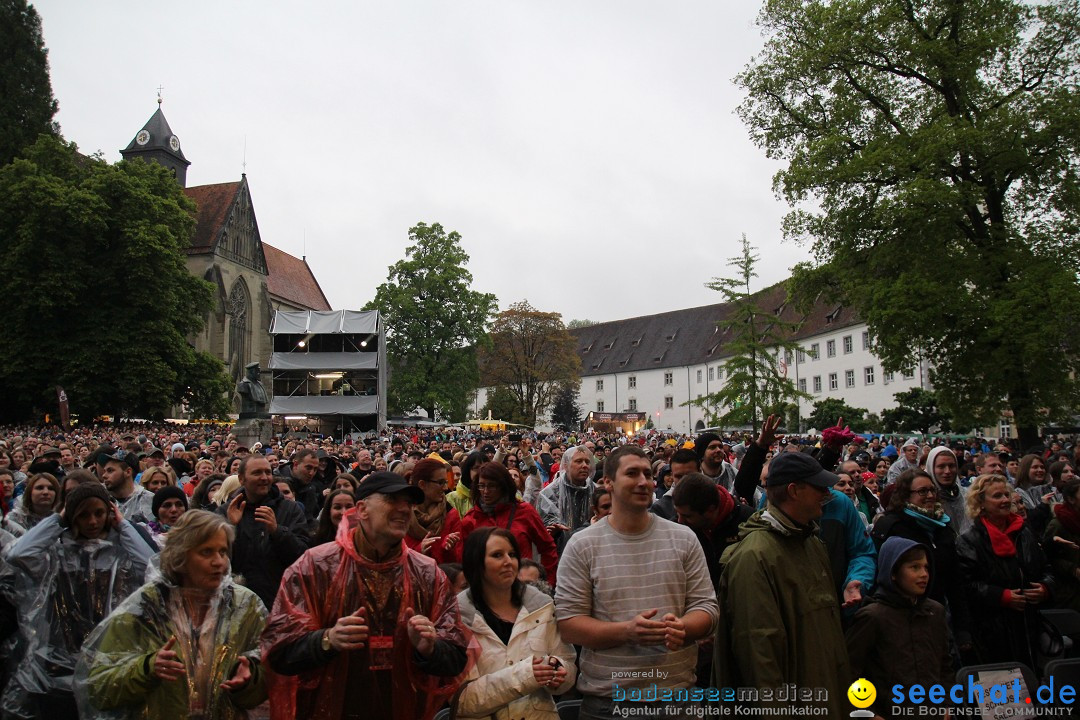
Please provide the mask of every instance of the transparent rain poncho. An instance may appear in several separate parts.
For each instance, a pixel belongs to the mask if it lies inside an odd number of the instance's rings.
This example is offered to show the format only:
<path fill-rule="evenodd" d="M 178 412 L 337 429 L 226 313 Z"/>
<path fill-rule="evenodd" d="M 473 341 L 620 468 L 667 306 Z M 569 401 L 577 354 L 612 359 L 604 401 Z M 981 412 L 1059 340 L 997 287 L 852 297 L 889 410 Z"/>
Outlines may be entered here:
<path fill-rule="evenodd" d="M 88 636 L 75 675 L 75 692 L 81 720 L 111 720 L 123 718 L 218 720 L 247 717 L 245 711 L 266 700 L 264 673 L 258 663 L 258 639 L 265 625 L 266 612 L 259 598 L 226 575 L 215 592 L 186 588 L 169 581 L 158 569 L 156 558 L 147 574 L 147 582 L 126 600 Z M 152 675 L 153 658 L 172 636 L 177 640 L 172 648 L 186 668 L 185 677 L 165 682 Z M 252 678 L 241 690 L 229 691 L 221 689 L 220 684 L 231 678 L 242 655 L 250 659 Z M 206 610 L 201 622 L 196 626 L 197 608 Z"/>
<path fill-rule="evenodd" d="M 39 523 L 16 542 L 7 547 L 0 572 L 0 591 L 17 609 L 19 630 L 13 649 L 14 673 L 2 700 L 6 716 L 14 718 L 32 717 L 34 712 L 25 710 L 27 694 L 71 693 L 73 671 L 84 639 L 119 603 L 141 585 L 152 550 L 127 521 L 109 531 L 104 538 L 95 540 L 77 539 L 73 532 L 61 526 L 59 516 L 53 515 Z"/>
<path fill-rule="evenodd" d="M 294 677 L 270 673 L 271 717 L 275 720 L 292 720 L 297 717 L 298 693 L 303 694 L 304 720 L 335 720 L 342 716 L 352 663 L 377 664 L 390 668 L 390 686 L 384 689 L 392 694 L 394 717 L 379 720 L 411 720 L 431 717 L 452 695 L 472 665 L 479 648 L 468 629 L 462 624 L 455 596 L 449 582 L 433 560 L 402 546 L 402 554 L 386 563 L 375 563 L 358 554 L 352 535 L 359 522 L 355 509 L 343 515 L 335 541 L 309 550 L 286 571 L 262 642 L 264 660 L 282 647 L 300 641 L 312 631 L 332 627 L 338 619 L 364 607 L 392 629 L 392 643 L 379 663 L 371 649 L 340 653 L 323 666 Z M 407 635 L 406 606 L 433 620 L 439 639 L 468 650 L 469 661 L 457 677 L 438 677 L 420 671 L 415 664 L 413 647 Z M 384 618 L 384 608 L 397 605 L 397 618 Z M 382 579 L 396 578 L 391 586 L 383 586 Z"/>

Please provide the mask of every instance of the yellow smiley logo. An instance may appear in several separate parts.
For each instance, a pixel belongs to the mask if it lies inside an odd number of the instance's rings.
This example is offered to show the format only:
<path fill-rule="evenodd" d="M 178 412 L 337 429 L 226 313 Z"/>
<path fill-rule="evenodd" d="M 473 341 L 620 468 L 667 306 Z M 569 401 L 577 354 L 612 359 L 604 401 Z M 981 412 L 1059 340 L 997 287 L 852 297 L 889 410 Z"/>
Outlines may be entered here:
<path fill-rule="evenodd" d="M 870 706 L 876 698 L 876 689 L 874 685 L 863 677 L 853 682 L 849 688 L 847 695 L 850 702 L 856 708 L 864 709 Z"/>

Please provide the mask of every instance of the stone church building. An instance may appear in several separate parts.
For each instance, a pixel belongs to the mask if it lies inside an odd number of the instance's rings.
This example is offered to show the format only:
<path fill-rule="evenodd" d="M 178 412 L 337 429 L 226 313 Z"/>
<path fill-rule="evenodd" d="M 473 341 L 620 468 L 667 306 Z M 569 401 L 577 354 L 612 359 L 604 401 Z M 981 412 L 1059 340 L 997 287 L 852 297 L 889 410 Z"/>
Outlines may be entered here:
<path fill-rule="evenodd" d="M 187 250 L 187 267 L 194 274 L 212 283 L 215 288 L 215 307 L 206 320 L 203 332 L 191 340 L 197 349 L 206 350 L 223 360 L 231 377 L 238 381 L 248 363 L 258 362 L 266 374 L 272 349 L 269 330 L 275 310 L 331 310 L 330 306 L 307 261 L 263 243 L 245 173 L 238 181 L 191 187 L 186 186 L 187 160 L 161 109 L 159 100 L 159 108 L 120 153 L 127 161 L 139 158 L 158 163 L 171 170 L 186 194 L 197 206 L 196 230 L 191 245 Z M 267 373 L 263 379 L 268 389 L 272 384 Z"/>

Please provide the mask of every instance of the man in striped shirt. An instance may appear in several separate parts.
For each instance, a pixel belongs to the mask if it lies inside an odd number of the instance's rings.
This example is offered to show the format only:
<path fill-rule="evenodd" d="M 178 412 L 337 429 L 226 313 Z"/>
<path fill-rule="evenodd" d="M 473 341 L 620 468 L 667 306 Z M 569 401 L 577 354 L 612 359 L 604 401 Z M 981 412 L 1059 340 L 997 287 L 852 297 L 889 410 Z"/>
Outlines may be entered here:
<path fill-rule="evenodd" d="M 614 451 L 605 464 L 604 484 L 612 494 L 612 514 L 575 534 L 567 545 L 560 564 L 555 613 L 563 640 L 583 646 L 579 667 L 578 689 L 584 694 L 580 717 L 584 720 L 607 718 L 648 702 L 664 711 L 664 717 L 681 717 L 680 709 L 688 709 L 689 703 L 674 700 L 680 690 L 694 685 L 697 654 L 696 641 L 712 633 L 718 618 L 718 607 L 703 553 L 693 531 L 649 512 L 655 487 L 649 459 L 637 445 L 625 445 Z"/>

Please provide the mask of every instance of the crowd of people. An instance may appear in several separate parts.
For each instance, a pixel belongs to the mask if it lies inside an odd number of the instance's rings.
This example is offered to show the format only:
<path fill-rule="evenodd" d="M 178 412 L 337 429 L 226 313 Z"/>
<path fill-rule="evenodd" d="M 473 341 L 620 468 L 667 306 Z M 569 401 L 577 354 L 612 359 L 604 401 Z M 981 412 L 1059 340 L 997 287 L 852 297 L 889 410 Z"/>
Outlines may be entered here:
<path fill-rule="evenodd" d="M 4 718 L 230 718 L 261 714 L 276 718 L 428 718 L 450 706 L 462 717 L 557 718 L 556 699 L 579 699 L 582 719 L 618 716 L 625 701 L 678 718 L 722 688 L 814 688 L 826 691 L 814 699 L 831 718 L 847 715 L 846 687 L 863 677 L 878 686 L 951 684 L 957 666 L 1012 661 L 1039 669 L 1055 650 L 1040 608 L 1080 609 L 1080 448 L 1054 438 L 1021 453 L 1000 443 L 855 436 L 840 423 L 814 438 L 785 439 L 771 417 L 757 435 L 608 435 L 592 432 L 510 435 L 410 428 L 340 439 L 294 434 L 246 447 L 223 426 L 108 425 L 79 428 L 0 428 L 0 683 Z M 889 717 L 891 696 L 880 692 L 872 711 Z M 763 693 L 752 704 L 782 706 L 788 700 Z"/>

